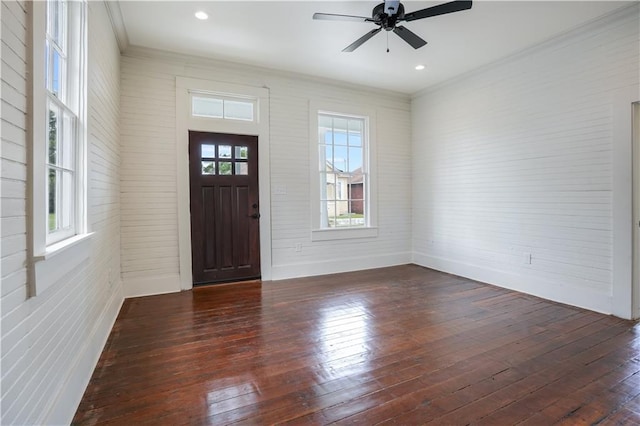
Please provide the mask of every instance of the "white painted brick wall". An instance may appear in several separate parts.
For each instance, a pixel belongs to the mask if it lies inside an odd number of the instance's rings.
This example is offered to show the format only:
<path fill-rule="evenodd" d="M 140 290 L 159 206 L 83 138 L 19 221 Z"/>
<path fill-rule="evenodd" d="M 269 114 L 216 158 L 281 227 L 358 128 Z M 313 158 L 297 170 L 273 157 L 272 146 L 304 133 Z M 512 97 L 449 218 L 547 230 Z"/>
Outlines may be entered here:
<path fill-rule="evenodd" d="M 613 146 L 615 99 L 619 90 L 637 91 L 639 74 L 639 22 L 637 8 L 611 19 L 589 25 L 534 49 L 415 97 L 412 104 L 413 142 L 413 247 L 417 263 L 592 309 L 611 312 L 613 237 Z"/>
<path fill-rule="evenodd" d="M 26 43 L 30 17 L 30 6 L 27 2 L 2 1 L 2 178 L 2 245 L 1 328 L 2 424 L 60 424 L 70 422 L 123 299 L 120 278 L 120 235 L 119 68 L 119 53 L 104 4 L 100 2 L 89 2 L 88 139 L 88 210 L 90 229 L 95 232 L 89 261 L 70 273 L 45 293 L 35 298 L 27 298 L 26 252 L 28 231 L 26 218 L 27 142 L 25 131 L 27 124 L 27 74 L 30 50 Z"/>

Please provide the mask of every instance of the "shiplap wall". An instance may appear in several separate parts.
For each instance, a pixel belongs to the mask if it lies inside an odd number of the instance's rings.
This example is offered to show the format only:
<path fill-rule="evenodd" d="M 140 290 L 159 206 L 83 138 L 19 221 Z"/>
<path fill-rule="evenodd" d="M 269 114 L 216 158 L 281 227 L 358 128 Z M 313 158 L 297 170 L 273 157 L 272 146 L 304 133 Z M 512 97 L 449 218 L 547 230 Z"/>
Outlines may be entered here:
<path fill-rule="evenodd" d="M 406 262 L 410 261 L 410 236 L 411 218 L 410 101 L 407 96 L 381 92 L 245 66 L 130 47 L 122 58 L 122 93 L 121 97 L 122 127 L 122 275 L 126 292 L 129 286 L 134 295 L 137 282 L 155 277 L 177 279 L 179 273 L 176 186 L 175 133 L 176 109 L 175 77 L 179 76 L 259 87 L 268 87 L 270 92 L 270 160 L 271 182 L 259 182 L 281 190 L 277 195 L 272 191 L 271 206 L 262 206 L 271 209 L 272 225 L 272 262 L 274 279 Z M 378 175 L 377 179 L 379 236 L 373 239 L 312 242 L 309 189 L 309 104 L 310 100 L 361 105 L 375 108 L 377 117 Z M 297 243 L 303 245 L 300 252 L 294 251 Z"/>
<path fill-rule="evenodd" d="M 30 50 L 26 43 L 30 17 L 29 2 L 2 1 L 2 161 L 2 245 L 1 328 L 2 424 L 64 424 L 70 422 L 123 300 L 120 272 L 119 109 L 119 52 L 103 2 L 89 2 L 88 13 L 89 38 L 88 99 L 88 212 L 90 230 L 95 232 L 89 260 L 70 273 L 43 294 L 32 298 L 27 298 L 27 242 L 28 230 L 26 220 L 28 142 L 26 134 L 27 124 L 27 76 Z"/>
<path fill-rule="evenodd" d="M 633 7 L 569 33 L 528 51 L 415 97 L 412 103 L 413 142 L 413 237 L 414 261 L 419 264 L 599 311 L 612 312 L 614 236 L 614 155 L 618 144 L 630 144 L 630 140 L 614 140 L 616 122 L 629 120 L 631 104 L 618 105 L 619 93 L 627 100 L 638 97 L 639 61 L 639 8 Z M 623 172 L 630 182 L 630 164 Z M 621 228 L 632 232 L 630 221 Z M 631 257 L 629 250 L 618 255 Z M 630 199 L 630 191 L 622 196 Z"/>

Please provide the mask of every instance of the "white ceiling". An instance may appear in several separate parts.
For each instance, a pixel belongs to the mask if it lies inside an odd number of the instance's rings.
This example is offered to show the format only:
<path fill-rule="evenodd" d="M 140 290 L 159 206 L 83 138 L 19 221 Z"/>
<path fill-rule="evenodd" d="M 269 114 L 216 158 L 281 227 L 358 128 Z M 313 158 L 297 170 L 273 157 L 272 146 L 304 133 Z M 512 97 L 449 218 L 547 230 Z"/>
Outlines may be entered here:
<path fill-rule="evenodd" d="M 392 33 L 388 33 L 390 53 L 386 53 L 387 33 L 383 31 L 352 53 L 342 53 L 342 49 L 376 26 L 370 23 L 321 21 L 311 19 L 314 12 L 370 16 L 372 8 L 381 1 L 279 1 L 132 1 L 121 0 L 120 4 L 130 44 L 140 46 L 220 59 L 351 82 L 406 93 L 413 93 L 502 58 L 565 32 L 629 4 L 613 1 L 475 1 L 471 10 L 404 23 L 406 27 L 429 42 L 416 51 Z M 409 12 L 445 2 L 404 1 L 405 11 Z M 209 19 L 204 21 L 195 20 L 194 13 L 199 10 L 207 11 Z M 424 63 L 426 70 L 416 71 L 413 67 Z"/>

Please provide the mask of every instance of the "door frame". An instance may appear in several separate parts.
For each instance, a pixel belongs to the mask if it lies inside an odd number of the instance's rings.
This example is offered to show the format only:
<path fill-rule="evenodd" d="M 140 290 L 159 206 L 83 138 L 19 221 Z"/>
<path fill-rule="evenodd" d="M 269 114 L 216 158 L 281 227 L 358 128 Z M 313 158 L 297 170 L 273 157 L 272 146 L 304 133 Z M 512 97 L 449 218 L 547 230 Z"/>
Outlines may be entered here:
<path fill-rule="evenodd" d="M 632 120 L 633 126 L 632 134 L 633 142 L 632 150 L 633 156 L 632 174 L 633 178 L 633 230 L 633 272 L 632 276 L 633 282 L 632 294 L 633 300 L 633 319 L 640 318 L 640 100 L 632 104 L 632 109 L 633 116 Z"/>
<path fill-rule="evenodd" d="M 271 251 L 272 241 L 271 232 L 270 171 L 269 104 L 269 88 L 257 87 L 178 76 L 176 80 L 176 150 L 178 217 L 178 233 L 180 280 L 180 290 L 188 290 L 193 288 L 191 245 L 191 230 L 189 168 L 189 130 L 206 132 L 258 136 L 258 165 L 259 203 L 261 207 L 260 228 L 260 251 L 262 280 L 267 281 L 272 279 L 272 255 Z M 191 92 L 196 92 L 246 98 L 256 100 L 256 120 L 252 122 L 191 117 L 190 96 Z"/>

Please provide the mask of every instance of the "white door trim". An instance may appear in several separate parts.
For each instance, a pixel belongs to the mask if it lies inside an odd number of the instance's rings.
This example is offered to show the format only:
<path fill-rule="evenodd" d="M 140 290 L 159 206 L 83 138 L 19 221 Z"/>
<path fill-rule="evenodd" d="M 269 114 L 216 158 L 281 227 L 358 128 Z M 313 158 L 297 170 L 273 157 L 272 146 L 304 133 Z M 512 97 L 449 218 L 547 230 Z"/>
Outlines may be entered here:
<path fill-rule="evenodd" d="M 182 77 L 176 77 L 176 142 L 178 221 L 180 282 L 182 291 L 193 288 L 192 271 L 190 207 L 188 134 L 188 130 L 258 136 L 259 173 L 260 227 L 260 248 L 262 280 L 271 280 L 272 274 L 271 243 L 270 162 L 269 114 L 269 89 L 214 81 Z M 231 120 L 199 118 L 191 117 L 190 95 L 193 91 L 252 98 L 257 100 L 256 122 L 247 122 Z"/>
<path fill-rule="evenodd" d="M 633 103 L 633 167 L 633 207 L 634 211 L 633 216 L 633 287 L 632 291 L 633 299 L 633 319 L 640 318 L 640 101 Z"/>

